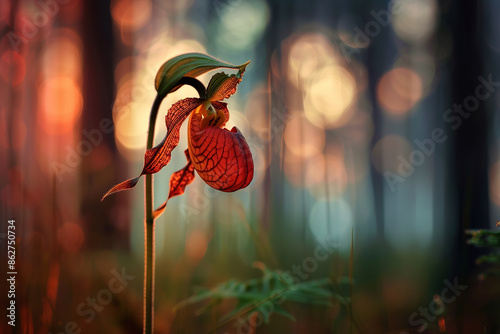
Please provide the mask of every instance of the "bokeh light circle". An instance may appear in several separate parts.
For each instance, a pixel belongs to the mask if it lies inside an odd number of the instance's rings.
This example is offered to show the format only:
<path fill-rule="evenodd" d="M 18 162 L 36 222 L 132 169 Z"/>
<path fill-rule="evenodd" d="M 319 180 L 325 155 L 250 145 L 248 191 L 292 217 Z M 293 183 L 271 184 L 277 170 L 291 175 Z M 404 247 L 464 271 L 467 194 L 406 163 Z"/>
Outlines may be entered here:
<path fill-rule="evenodd" d="M 391 70 L 384 75 L 377 84 L 377 99 L 379 103 L 389 114 L 399 116 L 404 115 L 422 98 L 423 92 L 423 85 L 420 76 L 413 70 L 409 68 L 404 68 L 400 67 Z"/>

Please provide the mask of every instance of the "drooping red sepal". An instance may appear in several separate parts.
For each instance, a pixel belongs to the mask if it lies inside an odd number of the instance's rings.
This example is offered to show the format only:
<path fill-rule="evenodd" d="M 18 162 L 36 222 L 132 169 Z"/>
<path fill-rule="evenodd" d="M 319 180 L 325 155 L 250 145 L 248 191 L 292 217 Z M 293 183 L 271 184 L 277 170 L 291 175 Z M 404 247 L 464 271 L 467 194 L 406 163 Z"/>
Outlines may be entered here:
<path fill-rule="evenodd" d="M 169 187 L 169 194 L 167 199 L 159 208 L 154 211 L 153 216 L 157 217 L 163 213 L 166 207 L 167 203 L 170 198 L 184 194 L 186 186 L 192 183 L 195 177 L 194 172 L 194 167 L 191 161 L 189 153 L 186 148 L 185 154 L 187 161 L 186 166 L 182 169 L 172 174 L 170 178 Z"/>
<path fill-rule="evenodd" d="M 235 126 L 231 131 L 217 127 L 211 126 L 201 129 L 201 120 L 202 116 L 199 114 L 193 114 L 190 120 L 189 149 L 191 160 L 200 177 L 210 186 L 218 190 L 229 192 L 235 191 L 246 187 L 253 180 L 254 168 L 253 159 L 248 145 L 245 139 L 239 130 Z"/>
<path fill-rule="evenodd" d="M 160 144 L 146 151 L 144 161 L 144 166 L 141 174 L 137 177 L 123 182 L 113 187 L 102 197 L 101 201 L 106 197 L 116 192 L 129 189 L 135 186 L 142 175 L 156 173 L 169 163 L 171 156 L 171 151 L 179 144 L 180 130 L 182 123 L 196 107 L 203 103 L 203 100 L 195 98 L 186 98 L 175 103 L 169 110 L 166 117 L 167 134 Z"/>

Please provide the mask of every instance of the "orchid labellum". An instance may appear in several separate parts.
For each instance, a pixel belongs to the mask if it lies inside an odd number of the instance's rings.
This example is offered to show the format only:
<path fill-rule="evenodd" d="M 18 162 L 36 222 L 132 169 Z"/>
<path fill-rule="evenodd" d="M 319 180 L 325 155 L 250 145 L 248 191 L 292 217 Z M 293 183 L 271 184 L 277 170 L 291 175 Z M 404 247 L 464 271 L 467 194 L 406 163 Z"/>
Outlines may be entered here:
<path fill-rule="evenodd" d="M 142 175 L 156 173 L 169 163 L 172 150 L 178 145 L 181 125 L 188 117 L 188 148 L 185 153 L 187 160 L 187 164 L 183 169 L 176 172 L 170 177 L 170 189 L 168 199 L 183 194 L 186 186 L 194 180 L 194 169 L 209 186 L 221 191 L 232 192 L 246 187 L 252 181 L 254 170 L 253 160 L 248 144 L 239 130 L 235 126 L 230 130 L 223 128 L 229 119 L 230 114 L 223 100 L 234 94 L 248 63 L 237 66 L 222 62 L 214 58 L 200 54 L 186 54 L 172 59 L 163 65 L 156 78 L 155 84 L 160 101 L 169 93 L 179 88 L 182 84 L 207 71 L 223 67 L 227 68 L 238 69 L 238 73 L 230 76 L 222 72 L 214 74 L 205 90 L 200 82 L 194 79 L 197 84 L 197 89 L 200 94 L 200 98 L 186 98 L 177 102 L 169 109 L 165 119 L 167 131 L 165 137 L 160 144 L 146 151 L 143 170 L 138 177 L 125 181 L 113 187 L 104 195 L 103 199 L 113 193 L 134 187 Z M 165 209 L 166 201 L 155 213 L 160 214 Z"/>

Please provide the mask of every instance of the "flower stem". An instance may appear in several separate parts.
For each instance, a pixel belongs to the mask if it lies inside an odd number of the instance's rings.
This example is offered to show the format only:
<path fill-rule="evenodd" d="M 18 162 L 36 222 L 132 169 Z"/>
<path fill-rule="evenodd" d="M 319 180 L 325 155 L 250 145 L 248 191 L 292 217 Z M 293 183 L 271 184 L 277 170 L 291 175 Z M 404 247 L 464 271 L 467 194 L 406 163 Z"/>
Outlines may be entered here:
<path fill-rule="evenodd" d="M 148 217 L 145 221 L 145 259 L 144 270 L 145 274 L 144 279 L 144 333 L 149 334 L 153 333 L 154 323 L 154 282 L 155 270 L 154 266 L 155 260 L 155 233 L 154 229 L 155 225 L 155 221 L 154 217 Z M 146 175 L 146 186 L 145 188 L 146 194 L 151 194 L 150 201 L 146 200 L 146 206 L 153 202 L 152 193 L 153 175 Z"/>
<path fill-rule="evenodd" d="M 206 89 L 204 85 L 198 79 L 190 77 L 183 77 L 182 79 L 178 81 L 179 86 L 184 84 L 189 85 L 196 89 L 201 99 L 205 99 L 206 97 Z"/>
<path fill-rule="evenodd" d="M 143 334 L 152 334 L 154 331 L 154 299 L 155 277 L 155 226 L 154 205 L 154 194 L 153 175 L 148 173 L 145 177 L 145 246 L 144 279 L 144 305 L 143 314 L 144 318 L 143 329 Z M 161 103 L 165 96 L 157 95 L 151 108 L 148 131 L 147 144 L 147 150 L 151 149 L 153 146 L 156 120 Z M 180 85 L 186 84 L 195 88 L 201 98 L 205 98 L 206 94 L 205 86 L 197 79 L 189 77 L 184 77 L 177 83 Z"/>
<path fill-rule="evenodd" d="M 148 173 L 145 177 L 145 246 L 144 279 L 144 300 L 143 319 L 144 317 L 143 330 L 143 334 L 152 334 L 154 327 L 154 296 L 155 270 L 154 266 L 155 262 L 155 218 L 153 214 L 154 208 L 154 198 L 153 175 Z M 153 104 L 150 115 L 147 142 L 147 149 L 151 149 L 153 145 L 156 119 L 161 102 L 164 98 L 157 96 Z"/>

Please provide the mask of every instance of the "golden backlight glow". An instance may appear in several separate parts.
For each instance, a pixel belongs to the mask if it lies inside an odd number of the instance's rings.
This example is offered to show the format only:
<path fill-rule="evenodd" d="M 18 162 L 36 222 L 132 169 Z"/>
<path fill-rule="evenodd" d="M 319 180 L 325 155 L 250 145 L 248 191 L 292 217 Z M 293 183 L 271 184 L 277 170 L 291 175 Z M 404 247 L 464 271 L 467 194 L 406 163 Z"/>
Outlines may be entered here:
<path fill-rule="evenodd" d="M 332 128 L 344 125 L 350 117 L 350 113 L 347 112 L 349 107 L 352 103 L 356 89 L 356 84 L 353 77 L 344 67 L 338 66 L 328 66 L 318 72 L 313 79 L 310 86 L 306 88 L 306 98 L 304 103 L 304 107 L 306 116 L 313 124 L 327 128 Z"/>
<path fill-rule="evenodd" d="M 343 126 L 353 114 L 351 106 L 357 92 L 356 81 L 345 65 L 344 59 L 339 56 L 338 50 L 331 44 L 326 35 L 319 33 L 306 33 L 291 38 L 288 55 L 288 68 L 287 75 L 290 82 L 300 91 L 297 95 L 305 97 L 299 103 L 303 104 L 305 114 L 308 120 L 317 126 L 324 128 L 335 128 Z"/>
<path fill-rule="evenodd" d="M 120 61 L 115 68 L 115 81 L 118 87 L 117 94 L 113 108 L 113 119 L 115 126 L 115 137 L 120 151 L 124 157 L 130 161 L 142 161 L 142 156 L 138 153 L 143 151 L 146 140 L 150 108 L 155 98 L 154 79 L 156 72 L 165 60 L 180 54 L 191 52 L 205 52 L 204 47 L 198 42 L 194 40 L 170 40 L 169 36 L 164 34 L 149 45 L 147 55 L 127 57 Z M 163 137 L 166 131 L 164 116 L 172 104 L 181 99 L 189 96 L 197 97 L 195 90 L 190 87 L 184 87 L 168 95 L 162 103 L 156 126 L 155 144 Z M 186 136 L 181 136 L 182 141 Z"/>
<path fill-rule="evenodd" d="M 337 54 L 327 38 L 322 33 L 309 33 L 301 35 L 292 42 L 289 52 L 288 67 L 288 79 L 297 86 L 303 84 L 302 80 L 307 80 L 312 79 L 316 72 L 328 65 L 336 63 Z"/>
<path fill-rule="evenodd" d="M 405 115 L 421 98 L 423 94 L 423 85 L 420 76 L 413 70 L 409 68 L 395 68 L 386 73 L 380 80 L 377 85 L 377 98 L 379 103 L 389 114 L 396 115 Z"/>
<path fill-rule="evenodd" d="M 121 108 L 119 114 L 114 116 L 115 130 L 115 136 L 118 143 L 127 149 L 132 149 L 143 150 L 144 144 L 146 141 L 148 122 L 148 110 L 146 109 L 142 112 L 139 104 L 135 102 L 129 102 Z"/>
<path fill-rule="evenodd" d="M 412 43 L 420 43 L 425 41 L 432 36 L 436 26 L 438 15 L 438 8 L 436 0 L 403 0 L 398 3 L 402 10 L 398 15 L 393 15 L 393 25 L 395 33 L 403 40 Z"/>
<path fill-rule="evenodd" d="M 45 77 L 62 76 L 69 77 L 75 80 L 76 83 L 81 84 L 82 58 L 82 42 L 79 36 L 74 31 L 67 29 L 59 29 L 53 36 L 44 51 L 43 56 L 43 63 L 42 72 Z"/>

